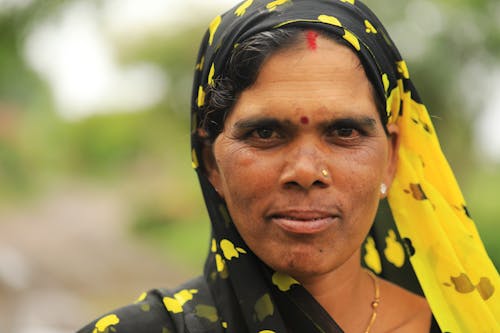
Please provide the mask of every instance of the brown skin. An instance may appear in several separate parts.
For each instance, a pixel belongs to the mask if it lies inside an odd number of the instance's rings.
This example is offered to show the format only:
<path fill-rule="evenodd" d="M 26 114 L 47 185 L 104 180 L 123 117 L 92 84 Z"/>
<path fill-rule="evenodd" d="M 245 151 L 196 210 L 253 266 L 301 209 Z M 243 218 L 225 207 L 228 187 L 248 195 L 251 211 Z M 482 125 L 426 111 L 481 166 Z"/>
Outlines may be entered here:
<path fill-rule="evenodd" d="M 236 227 L 247 244 L 258 257 L 275 270 L 287 273 L 301 282 L 304 286 L 347 332 L 362 332 L 367 326 L 371 312 L 370 304 L 374 295 L 373 282 L 360 265 L 360 247 L 372 224 L 381 198 L 380 186 L 383 182 L 389 187 L 394 176 L 397 160 L 398 130 L 396 125 L 387 125 L 388 137 L 385 132 L 375 105 L 372 88 L 356 55 L 348 48 L 320 36 L 315 50 L 309 50 L 305 41 L 274 54 L 264 63 L 254 85 L 244 91 L 226 120 L 223 131 L 206 152 L 205 161 L 211 183 L 225 200 Z M 429 332 L 430 312 L 425 300 L 387 282 L 381 282 L 381 304 L 378 318 L 371 332 Z M 323 175 L 321 170 L 327 170 L 328 176 Z"/>

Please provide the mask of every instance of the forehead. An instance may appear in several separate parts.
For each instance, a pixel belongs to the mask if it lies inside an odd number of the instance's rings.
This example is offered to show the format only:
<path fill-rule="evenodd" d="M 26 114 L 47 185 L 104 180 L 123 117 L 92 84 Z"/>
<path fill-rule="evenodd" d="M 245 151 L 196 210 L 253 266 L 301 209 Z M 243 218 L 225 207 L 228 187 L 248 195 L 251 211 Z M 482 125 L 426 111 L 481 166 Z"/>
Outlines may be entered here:
<path fill-rule="evenodd" d="M 307 116 L 311 117 L 326 113 L 337 113 L 345 116 L 359 114 L 369 115 L 377 114 L 371 85 L 356 54 L 349 48 L 322 36 L 317 36 L 314 49 L 310 47 L 311 40 L 307 38 L 297 44 L 277 52 L 269 57 L 263 64 L 255 82 L 252 86 L 243 91 L 228 119 L 262 113 L 272 115 L 293 116 L 293 112 L 304 112 L 299 117 Z"/>

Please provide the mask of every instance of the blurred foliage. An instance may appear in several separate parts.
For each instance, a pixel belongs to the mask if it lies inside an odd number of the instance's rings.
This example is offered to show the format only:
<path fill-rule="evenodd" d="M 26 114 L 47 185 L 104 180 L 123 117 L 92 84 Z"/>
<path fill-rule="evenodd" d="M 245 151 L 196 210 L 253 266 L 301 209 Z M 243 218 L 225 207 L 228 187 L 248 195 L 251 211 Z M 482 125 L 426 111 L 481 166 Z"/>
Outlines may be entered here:
<path fill-rule="evenodd" d="M 197 219 L 175 218 L 166 214 L 165 210 L 160 210 L 158 206 L 146 206 L 137 213 L 136 218 L 132 227 L 132 231 L 141 237 L 145 242 L 152 243 L 159 248 L 162 253 L 175 253 L 182 261 L 200 269 L 203 265 L 208 248 L 207 245 L 210 239 L 210 224 L 207 218 L 201 220 Z"/>
<path fill-rule="evenodd" d="M 1 205 L 8 201 L 41 194 L 53 183 L 79 180 L 95 182 L 118 188 L 129 195 L 135 218 L 130 221 L 134 233 L 170 251 L 178 251 L 193 257 L 199 256 L 208 243 L 208 225 L 195 177 L 190 165 L 189 142 L 189 102 L 191 90 L 191 78 L 198 45 L 208 18 L 195 27 L 178 28 L 175 34 L 156 33 L 133 45 L 114 41 L 122 63 L 150 62 L 162 67 L 169 80 L 169 89 L 163 101 L 154 108 L 135 113 L 110 113 L 70 122 L 60 118 L 55 109 L 49 87 L 26 63 L 23 57 L 23 46 L 27 33 L 43 18 L 56 16 L 61 5 L 70 1 L 40 0 L 23 9 L 0 13 L 0 189 Z M 472 125 L 484 104 L 463 91 L 464 67 L 475 63 L 486 69 L 500 66 L 500 25 L 498 21 L 500 6 L 497 0 L 366 0 L 386 25 L 407 61 L 413 77 L 423 99 L 432 114 L 445 151 L 456 173 L 485 242 L 495 262 L 500 264 L 500 247 L 496 239 L 500 209 L 497 198 L 500 185 L 500 168 L 477 154 L 472 143 Z M 427 11 L 436 15 L 434 29 L 430 32 Z M 427 45 L 419 51 L 413 49 L 423 38 Z M 470 83 L 471 92 L 480 81 L 472 76 Z M 187 234 L 194 238 L 188 241 L 182 237 Z"/>

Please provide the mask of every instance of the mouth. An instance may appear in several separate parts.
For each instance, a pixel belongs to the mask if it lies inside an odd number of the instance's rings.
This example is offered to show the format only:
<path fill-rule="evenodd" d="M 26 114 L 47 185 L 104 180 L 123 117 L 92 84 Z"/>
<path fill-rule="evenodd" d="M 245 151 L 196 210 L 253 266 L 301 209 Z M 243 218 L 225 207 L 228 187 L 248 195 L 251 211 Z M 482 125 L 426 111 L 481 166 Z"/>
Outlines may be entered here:
<path fill-rule="evenodd" d="M 319 211 L 310 211 L 294 210 L 292 211 L 280 212 L 269 215 L 268 220 L 274 223 L 282 229 L 290 233 L 309 235 L 319 233 L 330 227 L 340 216 L 331 213 Z"/>

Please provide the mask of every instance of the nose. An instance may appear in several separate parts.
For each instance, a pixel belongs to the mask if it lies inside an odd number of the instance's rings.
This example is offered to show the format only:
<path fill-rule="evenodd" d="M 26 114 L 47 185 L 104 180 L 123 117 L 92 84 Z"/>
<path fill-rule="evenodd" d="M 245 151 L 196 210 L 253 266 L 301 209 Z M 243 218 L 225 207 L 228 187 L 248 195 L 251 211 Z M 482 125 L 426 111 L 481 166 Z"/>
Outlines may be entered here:
<path fill-rule="evenodd" d="M 294 147 L 287 155 L 286 162 L 281 174 L 280 181 L 285 188 L 298 188 L 304 190 L 309 190 L 313 188 L 325 188 L 331 185 L 332 179 L 332 175 L 328 167 L 328 159 L 327 152 L 323 151 L 318 145 L 309 143 Z"/>

